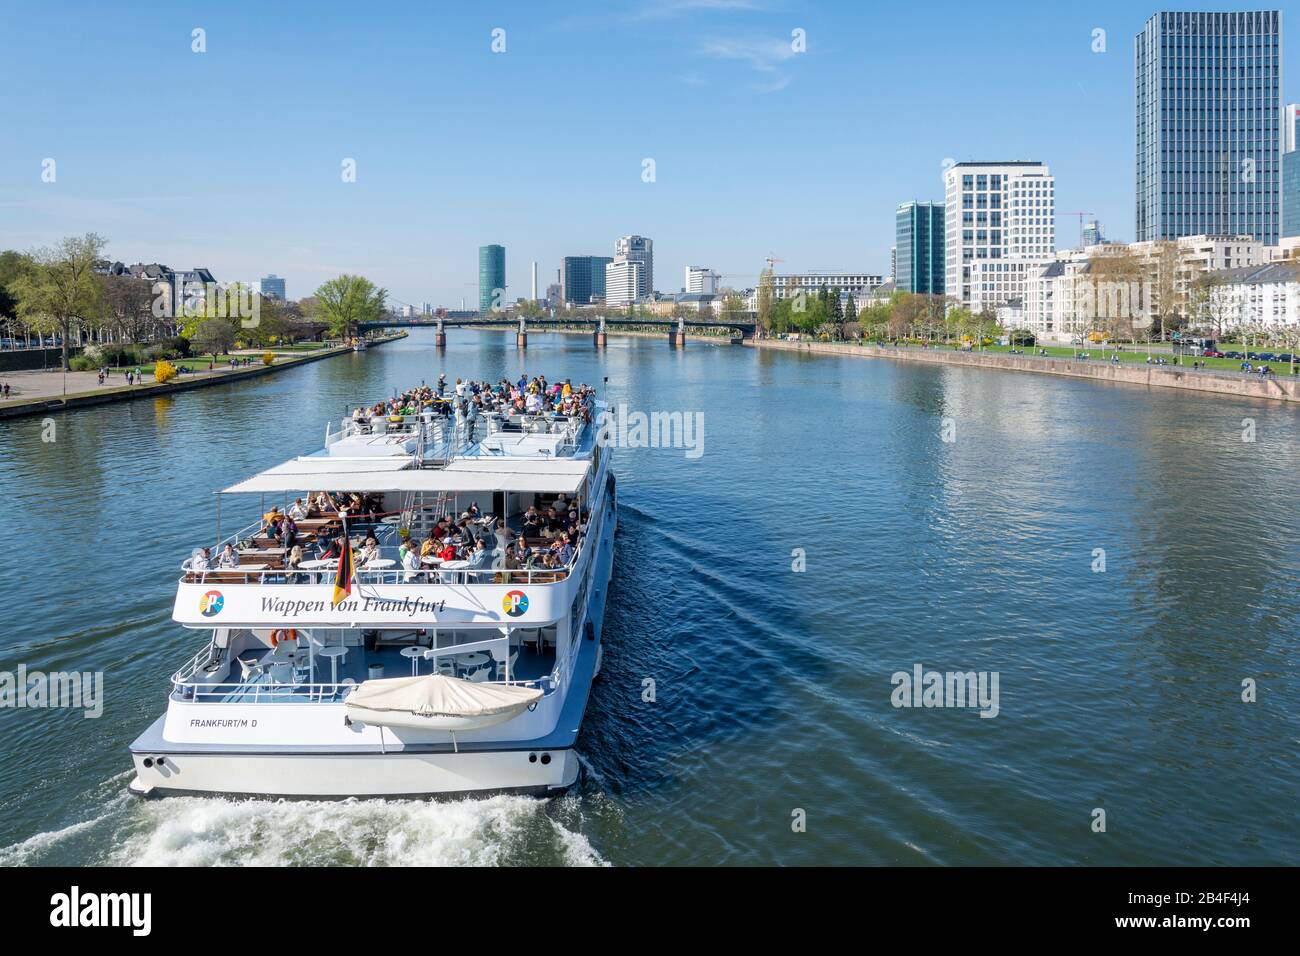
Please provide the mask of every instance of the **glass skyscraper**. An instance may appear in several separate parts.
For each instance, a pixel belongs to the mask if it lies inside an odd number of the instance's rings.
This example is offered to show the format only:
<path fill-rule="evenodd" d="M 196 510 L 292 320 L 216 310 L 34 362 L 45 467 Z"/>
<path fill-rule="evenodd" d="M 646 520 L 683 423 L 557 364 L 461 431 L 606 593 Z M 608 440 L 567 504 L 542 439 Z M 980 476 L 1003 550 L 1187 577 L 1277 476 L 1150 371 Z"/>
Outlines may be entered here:
<path fill-rule="evenodd" d="M 506 305 L 505 296 L 506 283 L 505 272 L 505 248 L 500 245 L 492 244 L 479 247 L 479 313 L 491 312 L 495 299 L 502 308 Z"/>
<path fill-rule="evenodd" d="M 1282 166 L 1282 237 L 1300 237 L 1300 149 L 1284 154 Z"/>
<path fill-rule="evenodd" d="M 909 292 L 939 295 L 945 295 L 945 202 L 912 201 L 901 205 L 897 208 L 894 282 L 898 289 Z"/>
<path fill-rule="evenodd" d="M 613 261 L 612 257 L 602 256 L 567 256 L 563 258 L 562 280 L 564 302 L 581 306 L 589 304 L 594 296 L 604 299 L 606 292 L 606 265 Z"/>
<path fill-rule="evenodd" d="M 1266 244 L 1276 244 L 1280 227 L 1282 128 L 1281 51 L 1282 16 L 1279 11 L 1240 12 L 1161 12 L 1152 16 L 1135 40 L 1136 150 L 1136 240 L 1174 239 L 1191 235 L 1249 235 Z"/>

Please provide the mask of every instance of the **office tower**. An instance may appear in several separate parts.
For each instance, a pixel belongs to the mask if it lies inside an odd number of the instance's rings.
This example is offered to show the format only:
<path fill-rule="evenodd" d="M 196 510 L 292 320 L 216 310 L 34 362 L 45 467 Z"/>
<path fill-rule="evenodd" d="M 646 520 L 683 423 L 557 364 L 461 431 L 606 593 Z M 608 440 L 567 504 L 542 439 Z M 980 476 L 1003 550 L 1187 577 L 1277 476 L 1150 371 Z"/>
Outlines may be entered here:
<path fill-rule="evenodd" d="M 720 276 L 707 267 L 686 266 L 684 272 L 684 292 L 688 294 L 707 294 L 711 295 L 716 293 Z"/>
<path fill-rule="evenodd" d="M 505 275 L 505 248 L 500 245 L 492 244 L 479 247 L 479 313 L 491 312 L 494 304 L 504 307 L 505 303 L 506 280 Z"/>
<path fill-rule="evenodd" d="M 989 261 L 995 264 L 1037 262 L 1049 259 L 1055 250 L 1054 225 L 1054 181 L 1046 164 L 1031 161 L 961 162 L 945 170 L 945 256 L 944 279 L 947 295 L 968 308 L 971 304 L 971 264 Z M 1025 268 L 996 269 L 1010 277 L 1002 284 L 1013 285 L 1023 282 Z M 1002 289 L 1014 298 L 1018 289 Z"/>
<path fill-rule="evenodd" d="M 644 298 L 649 294 L 649 285 L 647 280 L 644 261 L 637 259 L 629 259 L 619 255 L 605 267 L 605 300 L 609 306 L 625 306 Z"/>
<path fill-rule="evenodd" d="M 1294 150 L 1282 156 L 1282 217 L 1281 236 L 1285 238 L 1300 236 L 1300 150 Z"/>
<path fill-rule="evenodd" d="M 644 272 L 644 279 L 647 295 L 654 291 L 653 248 L 652 240 L 640 236 L 632 235 L 619 238 L 616 242 L 615 262 L 621 257 L 625 259 L 643 262 Z"/>
<path fill-rule="evenodd" d="M 606 266 L 614 260 L 609 256 L 568 256 L 564 257 L 559 277 L 563 302 L 583 306 L 596 302 L 604 301 L 606 293 Z"/>
<path fill-rule="evenodd" d="M 897 288 L 907 292 L 941 295 L 945 295 L 945 206 L 944 202 L 910 201 L 899 205 L 896 215 L 896 242 L 893 259 L 893 279 Z"/>
<path fill-rule="evenodd" d="M 1266 244 L 1276 244 L 1280 227 L 1282 134 L 1281 15 L 1279 11 L 1240 12 L 1163 12 L 1153 15 L 1135 39 L 1136 149 L 1136 239 L 1147 241 L 1194 235 L 1249 235 Z"/>
<path fill-rule="evenodd" d="M 286 297 L 286 284 L 284 279 L 273 274 L 269 274 L 259 280 L 254 284 L 256 292 L 265 298 L 274 298 L 284 301 Z"/>

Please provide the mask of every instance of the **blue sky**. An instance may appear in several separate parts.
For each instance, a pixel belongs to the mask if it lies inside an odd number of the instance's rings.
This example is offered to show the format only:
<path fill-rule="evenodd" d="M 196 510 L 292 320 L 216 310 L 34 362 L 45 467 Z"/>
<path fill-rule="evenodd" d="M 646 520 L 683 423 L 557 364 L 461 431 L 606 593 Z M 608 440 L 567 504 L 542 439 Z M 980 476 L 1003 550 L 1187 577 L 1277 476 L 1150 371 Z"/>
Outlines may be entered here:
<path fill-rule="evenodd" d="M 886 271 L 898 202 L 940 198 L 944 159 L 1042 159 L 1057 177 L 1058 243 L 1070 245 L 1078 233 L 1077 209 L 1097 214 L 1113 239 L 1133 238 L 1132 38 L 1157 6 L 1099 0 L 1083 4 L 1001 2 L 799 3 L 776 0 L 678 0 L 504 3 L 81 3 L 0 1 L 0 248 L 27 248 L 90 229 L 109 237 L 112 257 L 211 268 L 220 280 L 280 274 L 295 299 L 341 271 L 365 273 L 401 302 L 476 300 L 478 245 L 505 244 L 510 297 L 529 294 L 529 264 L 537 259 L 543 290 L 564 254 L 611 254 L 616 236 L 637 232 L 655 240 L 656 287 L 675 292 L 685 264 L 707 265 L 750 286 L 769 252 L 786 260 L 777 268 Z M 1300 99 L 1293 45 L 1285 46 L 1286 100 Z M 1177 9 L 1255 9 L 1259 4 L 1179 3 Z M 191 53 L 191 30 L 206 30 L 207 53 Z M 45 157 L 57 160 L 57 182 L 40 182 Z M 344 158 L 357 161 L 357 182 L 340 181 Z M 505 29 L 505 53 L 491 52 L 493 29 Z M 806 32 L 806 53 L 790 49 L 795 29 Z M 1106 52 L 1092 52 L 1095 29 L 1106 30 Z M 641 181 L 645 158 L 655 160 L 655 182 Z"/>

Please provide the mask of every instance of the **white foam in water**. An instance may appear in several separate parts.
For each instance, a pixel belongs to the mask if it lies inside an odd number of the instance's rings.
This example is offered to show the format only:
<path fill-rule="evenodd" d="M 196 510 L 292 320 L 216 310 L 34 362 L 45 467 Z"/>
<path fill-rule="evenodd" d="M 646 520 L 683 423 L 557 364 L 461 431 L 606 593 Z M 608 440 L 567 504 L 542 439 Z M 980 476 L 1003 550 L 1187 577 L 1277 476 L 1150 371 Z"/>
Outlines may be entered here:
<path fill-rule="evenodd" d="M 364 865 L 397 866 L 539 863 L 594 866 L 603 862 L 585 837 L 550 820 L 543 800 L 500 795 L 489 799 L 446 802 L 349 801 L 345 802 L 243 801 L 195 798 L 174 798 L 141 804 L 122 830 L 126 831 L 104 862 L 117 865 L 172 866 L 245 865 Z"/>

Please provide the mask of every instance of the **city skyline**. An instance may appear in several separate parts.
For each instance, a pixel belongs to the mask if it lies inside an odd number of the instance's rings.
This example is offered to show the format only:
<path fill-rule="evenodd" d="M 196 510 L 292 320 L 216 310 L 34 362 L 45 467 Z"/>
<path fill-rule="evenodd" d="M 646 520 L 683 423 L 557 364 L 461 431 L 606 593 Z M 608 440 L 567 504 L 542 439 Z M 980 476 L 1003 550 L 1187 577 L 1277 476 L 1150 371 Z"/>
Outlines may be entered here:
<path fill-rule="evenodd" d="M 510 249 L 506 300 L 529 295 L 531 261 L 551 277 L 567 255 L 603 253 L 619 235 L 654 236 L 665 293 L 676 291 L 684 266 L 707 261 L 729 286 L 753 286 L 766 255 L 776 254 L 787 271 L 888 274 L 897 205 L 910 199 L 942 199 L 944 160 L 1039 159 L 1050 167 L 1057 183 L 1057 210 L 1087 209 L 1118 242 L 1134 240 L 1133 39 L 1161 5 L 1099 3 L 1082 12 L 1012 3 L 995 30 L 981 13 L 954 3 L 934 3 L 925 38 L 934 68 L 902 85 L 889 82 L 913 62 L 907 45 L 879 42 L 915 31 L 912 11 L 686 1 L 555 10 L 508 4 L 492 11 L 399 9 L 411 28 L 398 35 L 344 12 L 249 8 L 191 11 L 146 6 L 138 17 L 102 22 L 71 8 L 10 11 L 0 49 L 11 73 L 39 79 L 43 95 L 11 103 L 0 150 L 0 247 L 26 249 L 90 229 L 109 237 L 112 258 L 205 267 L 222 277 L 286 276 L 298 297 L 338 272 L 366 273 L 398 303 L 433 301 L 451 307 L 474 296 L 476 247 L 494 241 Z M 603 87 L 601 77 L 630 63 L 639 71 L 637 123 L 610 127 L 607 100 L 627 90 Z M 890 115 L 931 115 L 967 96 L 1004 99 L 1014 91 L 1014 108 L 943 111 L 944 119 L 890 140 Z M 549 106 L 564 89 L 589 88 L 592 108 L 556 138 Z M 169 104 L 193 103 L 229 136 L 200 135 L 175 121 Z M 79 57 L 53 71 L 37 54 L 52 31 L 77 47 Z M 138 90 L 151 88 L 165 74 L 166 95 L 145 111 L 144 129 L 124 120 Z M 1273 10 L 1265 3 L 1179 3 L 1177 10 Z M 1061 212 L 1056 247 L 1076 245 L 1074 221 Z M 1300 99 L 1286 81 L 1296 53 L 1283 44 L 1283 99 Z M 118 77 L 120 97 L 96 85 L 104 74 Z M 58 165 L 55 182 L 41 181 L 46 159 Z M 274 128 L 248 121 L 250 101 Z M 340 167 L 353 160 L 356 181 L 342 182 Z M 205 53 L 192 52 L 194 29 L 202 29 Z M 502 52 L 493 53 L 495 29 L 504 29 Z M 789 129 L 773 119 L 797 116 Z"/>

